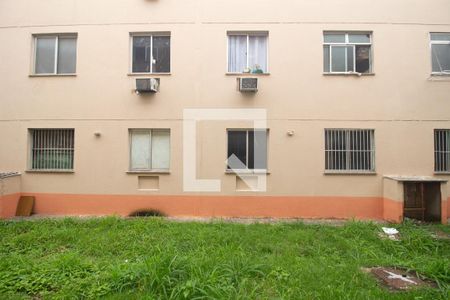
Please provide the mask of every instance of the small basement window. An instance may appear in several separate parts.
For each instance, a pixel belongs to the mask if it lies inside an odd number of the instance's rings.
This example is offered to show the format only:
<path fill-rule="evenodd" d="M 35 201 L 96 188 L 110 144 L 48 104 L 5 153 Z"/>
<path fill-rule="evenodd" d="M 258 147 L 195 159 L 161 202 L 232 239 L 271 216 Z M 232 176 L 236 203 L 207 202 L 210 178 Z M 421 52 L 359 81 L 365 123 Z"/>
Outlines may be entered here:
<path fill-rule="evenodd" d="M 371 55 L 372 38 L 371 33 L 351 33 L 329 32 L 325 32 L 323 50 L 324 73 L 335 73 L 339 74 L 354 73 L 372 73 L 372 53 Z"/>
<path fill-rule="evenodd" d="M 443 75 L 450 75 L 450 33 L 430 33 L 431 42 L 430 40 L 431 45 L 432 63 L 432 74 Z"/>
<path fill-rule="evenodd" d="M 325 170 L 331 172 L 374 172 L 375 168 L 374 129 L 325 129 Z"/>
<path fill-rule="evenodd" d="M 435 160 L 435 172 L 440 173 L 450 173 L 450 129 L 438 129 L 434 131 L 434 138 Z"/>
<path fill-rule="evenodd" d="M 49 171 L 56 170 L 60 171 L 69 170 L 73 170 L 74 160 L 74 129 L 30 129 L 31 149 L 31 160 L 30 164 L 31 170 L 36 170 Z"/>

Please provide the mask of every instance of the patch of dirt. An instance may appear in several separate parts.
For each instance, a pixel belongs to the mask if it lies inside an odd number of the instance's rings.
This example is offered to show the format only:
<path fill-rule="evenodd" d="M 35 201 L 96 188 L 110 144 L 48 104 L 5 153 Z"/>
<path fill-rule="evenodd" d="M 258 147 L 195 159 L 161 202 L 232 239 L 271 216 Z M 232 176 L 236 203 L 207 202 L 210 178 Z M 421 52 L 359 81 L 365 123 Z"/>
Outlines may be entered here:
<path fill-rule="evenodd" d="M 436 230 L 431 234 L 433 238 L 438 239 L 450 240 L 450 234 L 448 234 L 444 232 L 439 230 Z"/>
<path fill-rule="evenodd" d="M 372 274 L 382 285 L 392 290 L 408 290 L 412 288 L 427 287 L 436 287 L 436 284 L 430 280 L 419 277 L 417 273 L 403 269 L 390 267 L 375 267 L 373 268 L 361 268 L 364 272 Z"/>

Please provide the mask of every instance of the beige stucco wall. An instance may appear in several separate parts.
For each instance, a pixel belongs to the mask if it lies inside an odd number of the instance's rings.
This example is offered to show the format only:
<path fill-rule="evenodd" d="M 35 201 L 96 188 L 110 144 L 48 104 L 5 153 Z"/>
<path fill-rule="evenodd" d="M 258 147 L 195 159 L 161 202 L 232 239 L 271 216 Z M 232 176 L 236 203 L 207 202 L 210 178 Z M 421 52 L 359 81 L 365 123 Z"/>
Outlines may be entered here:
<path fill-rule="evenodd" d="M 2 0 L 0 4 L 0 55 L 2 62 L 0 70 L 1 101 L 0 112 L 0 170 L 13 170 L 23 172 L 27 169 L 27 128 L 75 128 L 75 169 L 73 174 L 25 173 L 22 177 L 22 191 L 29 192 L 103 194 L 184 194 L 182 187 L 182 117 L 183 108 L 266 108 L 268 113 L 269 141 L 269 156 L 268 195 L 347 196 L 383 196 L 382 176 L 386 174 L 433 175 L 433 129 L 450 127 L 450 78 L 431 77 L 429 32 L 450 32 L 450 0 L 422 0 L 268 1 L 134 0 L 130 1 L 110 0 L 83 1 L 67 0 L 39 1 L 35 0 Z M 375 128 L 376 158 L 376 175 L 324 175 L 324 128 Z M 259 92 L 251 98 L 236 91 L 236 76 L 226 75 L 227 30 L 263 30 L 269 32 L 269 75 L 259 76 Z M 161 92 L 152 96 L 138 96 L 133 92 L 135 76 L 128 76 L 130 59 L 129 32 L 171 31 L 171 75 L 161 76 Z M 160 175 L 159 191 L 138 191 L 138 175 L 126 173 L 128 166 L 128 128 L 171 128 L 171 173 Z M 322 71 L 323 58 L 322 45 L 324 30 L 360 30 L 373 32 L 373 76 L 323 76 Z M 32 34 L 78 32 L 77 77 L 30 77 L 32 45 Z M 235 175 L 225 174 L 226 142 L 226 128 L 243 126 L 232 122 L 202 122 L 199 126 L 199 147 L 198 173 L 200 178 L 222 179 L 222 194 L 250 195 L 255 193 L 236 191 Z M 295 130 L 294 137 L 287 136 L 287 130 Z M 103 133 L 99 139 L 94 136 L 95 130 Z"/>

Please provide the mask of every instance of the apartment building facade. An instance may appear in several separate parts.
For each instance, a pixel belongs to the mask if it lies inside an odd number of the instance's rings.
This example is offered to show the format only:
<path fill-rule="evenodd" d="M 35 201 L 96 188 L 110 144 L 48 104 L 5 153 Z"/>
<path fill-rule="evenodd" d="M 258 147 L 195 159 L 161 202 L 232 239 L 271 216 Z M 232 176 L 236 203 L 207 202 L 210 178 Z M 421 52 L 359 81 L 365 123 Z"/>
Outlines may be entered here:
<path fill-rule="evenodd" d="M 407 217 L 446 222 L 449 215 L 450 180 L 450 1 L 398 0 L 289 1 L 115 0 L 75 1 L 2 0 L 0 4 L 0 87 L 0 172 L 19 172 L 20 176 L 3 176 L 0 197 L 1 217 L 13 216 L 20 196 L 35 196 L 34 213 L 46 215 L 127 215 L 141 209 L 151 209 L 172 216 L 335 218 L 382 219 L 398 222 Z M 186 176 L 188 168 L 197 180 L 216 180 L 219 188 L 214 191 L 188 188 Z M 237 116 L 263 112 L 265 126 L 255 126 L 254 120 Z M 185 125 L 190 113 L 201 114 L 188 137 Z M 186 156 L 187 148 L 196 150 L 192 156 Z M 261 179 L 265 189 L 255 189 Z"/>

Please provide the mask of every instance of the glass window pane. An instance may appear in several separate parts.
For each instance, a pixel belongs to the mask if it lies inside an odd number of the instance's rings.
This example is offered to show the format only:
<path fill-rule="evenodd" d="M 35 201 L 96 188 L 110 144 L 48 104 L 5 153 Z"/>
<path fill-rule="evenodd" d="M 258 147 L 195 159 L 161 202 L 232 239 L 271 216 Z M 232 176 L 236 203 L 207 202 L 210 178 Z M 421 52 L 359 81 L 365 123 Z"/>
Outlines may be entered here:
<path fill-rule="evenodd" d="M 345 59 L 346 47 L 334 46 L 332 46 L 331 49 L 332 55 L 331 60 L 332 58 L 332 72 L 346 72 L 346 63 Z"/>
<path fill-rule="evenodd" d="M 450 43 L 450 33 L 431 33 L 431 40 L 434 41 L 449 41 Z"/>
<path fill-rule="evenodd" d="M 166 73 L 170 72 L 170 36 L 153 36 L 153 70 L 151 70 L 155 73 Z"/>
<path fill-rule="evenodd" d="M 356 48 L 356 72 L 363 73 L 370 73 L 371 71 L 371 48 L 368 44 L 363 46 L 357 45 Z"/>
<path fill-rule="evenodd" d="M 370 43 L 370 34 L 349 34 L 349 42 L 352 43 Z"/>
<path fill-rule="evenodd" d="M 329 66 L 330 60 L 330 46 L 324 46 L 323 49 L 323 65 L 324 63 L 323 70 L 325 72 L 330 72 L 330 64 Z"/>
<path fill-rule="evenodd" d="M 347 71 L 349 72 L 354 71 L 354 46 L 348 46 L 347 49 Z"/>
<path fill-rule="evenodd" d="M 345 34 L 337 34 L 327 33 L 325 34 L 324 35 L 324 42 L 327 43 L 345 43 Z"/>
<path fill-rule="evenodd" d="M 247 36 L 233 36 L 231 35 L 227 38 L 229 39 L 228 60 L 228 72 L 237 73 L 242 73 L 247 66 Z"/>
<path fill-rule="evenodd" d="M 242 169 L 243 165 L 247 166 L 247 131 L 228 131 L 228 169 Z M 239 161 L 234 161 L 229 159 L 231 155 L 235 155 Z"/>
<path fill-rule="evenodd" d="M 450 45 L 440 44 L 433 44 L 432 47 L 432 71 L 435 72 L 446 72 L 450 73 Z"/>
<path fill-rule="evenodd" d="M 249 39 L 249 67 L 252 73 L 267 73 L 267 36 L 250 36 Z"/>
<path fill-rule="evenodd" d="M 267 169 L 267 131 L 265 130 L 256 130 L 254 133 L 254 139 L 253 144 L 254 148 L 254 152 L 253 156 L 254 160 L 254 168 L 257 169 Z M 249 148 L 250 146 L 250 139 L 249 141 Z M 249 156 L 250 158 L 250 153 Z"/>
<path fill-rule="evenodd" d="M 152 130 L 152 152 L 151 150 L 152 157 L 152 169 L 169 169 L 170 161 L 170 130 Z"/>
<path fill-rule="evenodd" d="M 131 169 L 147 169 L 147 170 L 151 168 L 150 160 L 151 142 L 151 135 L 149 131 L 133 131 L 131 134 Z"/>
<path fill-rule="evenodd" d="M 137 36 L 133 36 L 132 65 L 132 72 L 150 72 L 150 66 L 151 54 L 150 43 L 151 39 L 149 36 L 143 37 Z"/>
<path fill-rule="evenodd" d="M 58 61 L 57 72 L 58 74 L 71 73 L 76 73 L 76 38 L 59 38 L 58 51 Z"/>
<path fill-rule="evenodd" d="M 55 73 L 55 55 L 56 37 L 37 37 L 36 40 L 36 46 L 35 69 L 35 74 Z"/>

